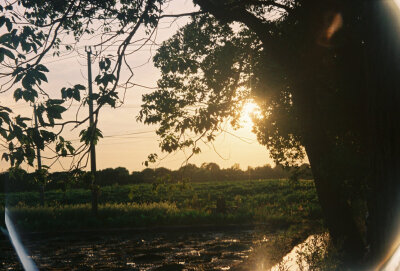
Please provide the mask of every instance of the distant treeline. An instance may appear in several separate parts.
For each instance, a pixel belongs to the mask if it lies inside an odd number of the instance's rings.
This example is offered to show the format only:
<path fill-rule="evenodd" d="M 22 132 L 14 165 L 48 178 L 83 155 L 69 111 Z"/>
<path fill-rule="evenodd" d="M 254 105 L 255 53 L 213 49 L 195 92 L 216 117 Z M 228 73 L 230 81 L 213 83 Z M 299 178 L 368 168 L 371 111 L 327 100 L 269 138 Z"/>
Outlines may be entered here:
<path fill-rule="evenodd" d="M 193 164 L 188 164 L 177 170 L 172 170 L 162 167 L 153 169 L 147 168 L 141 171 L 133 171 L 131 174 L 125 167 L 107 168 L 97 172 L 97 184 L 100 186 L 123 185 L 129 184 L 185 181 L 183 182 L 222 181 L 262 179 L 275 179 L 290 178 L 295 179 L 299 178 L 306 179 L 311 179 L 312 175 L 308 164 L 304 164 L 299 168 L 284 168 L 280 166 L 272 167 L 269 164 L 261 167 L 250 167 L 246 170 L 241 170 L 239 165 L 236 164 L 229 168 L 221 169 L 217 163 L 204 163 L 199 167 Z M 29 173 L 22 169 L 14 169 L 12 173 L 7 172 L 0 175 L 0 192 L 13 192 L 32 191 L 37 190 L 39 186 L 36 182 L 35 173 Z M 91 182 L 90 175 L 84 172 L 75 177 L 69 172 L 54 172 L 47 175 L 46 190 L 53 190 L 57 189 L 66 190 L 72 188 L 89 188 Z"/>

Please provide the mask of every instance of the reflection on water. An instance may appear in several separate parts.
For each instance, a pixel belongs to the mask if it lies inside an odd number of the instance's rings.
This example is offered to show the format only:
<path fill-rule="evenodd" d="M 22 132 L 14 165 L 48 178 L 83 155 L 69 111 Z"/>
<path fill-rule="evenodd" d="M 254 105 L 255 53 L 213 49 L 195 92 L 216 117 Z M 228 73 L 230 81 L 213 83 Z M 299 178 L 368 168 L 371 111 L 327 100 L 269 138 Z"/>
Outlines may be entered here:
<path fill-rule="evenodd" d="M 329 235 L 326 233 L 324 234 L 317 234 L 311 235 L 303 242 L 294 247 L 288 254 L 284 256 L 282 260 L 271 268 L 271 271 L 279 271 L 283 270 L 286 271 L 309 270 L 313 270 L 313 268 L 310 268 L 309 262 L 307 262 L 305 255 L 313 256 L 310 259 L 317 261 L 319 257 L 322 259 L 327 247 L 327 243 L 329 239 Z"/>
<path fill-rule="evenodd" d="M 131 232 L 100 234 L 72 234 L 54 237 L 46 236 L 31 236 L 25 240 L 28 249 L 41 270 L 234 270 L 237 265 L 247 258 L 253 247 L 260 243 L 264 239 L 256 235 L 253 230 L 195 231 L 180 230 L 174 231 L 152 233 L 148 232 L 138 233 Z M 8 245 L 6 240 L 0 240 L 0 248 L 2 252 L 1 266 L 6 270 L 18 270 L 19 266 L 14 255 L 12 248 Z"/>

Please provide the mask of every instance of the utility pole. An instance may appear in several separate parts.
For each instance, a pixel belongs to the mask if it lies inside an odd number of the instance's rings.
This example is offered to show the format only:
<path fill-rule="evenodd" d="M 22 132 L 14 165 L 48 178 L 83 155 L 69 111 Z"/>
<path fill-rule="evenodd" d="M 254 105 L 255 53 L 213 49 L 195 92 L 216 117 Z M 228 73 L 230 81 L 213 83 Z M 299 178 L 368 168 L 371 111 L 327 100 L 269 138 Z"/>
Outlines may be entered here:
<path fill-rule="evenodd" d="M 90 143 L 91 170 L 92 178 L 91 184 L 92 196 L 92 211 L 96 216 L 98 212 L 98 191 L 96 179 L 96 159 L 95 146 L 93 140 L 94 133 L 95 131 L 93 113 L 93 106 L 92 93 L 93 95 L 92 87 L 92 83 L 91 60 L 91 55 L 92 53 L 90 45 L 89 47 L 85 47 L 85 51 L 87 52 L 88 77 L 88 87 L 89 97 L 88 101 L 89 109 L 89 118 L 92 135 Z"/>
<path fill-rule="evenodd" d="M 41 206 L 44 206 L 45 200 L 45 196 L 44 192 L 45 186 L 45 179 L 44 175 L 42 171 L 41 154 L 39 146 L 36 144 L 37 161 L 38 169 L 38 174 L 40 189 L 40 202 Z M 34 114 L 35 128 L 37 133 L 39 133 L 38 124 L 38 120 L 37 113 L 36 104 L 34 104 Z"/>

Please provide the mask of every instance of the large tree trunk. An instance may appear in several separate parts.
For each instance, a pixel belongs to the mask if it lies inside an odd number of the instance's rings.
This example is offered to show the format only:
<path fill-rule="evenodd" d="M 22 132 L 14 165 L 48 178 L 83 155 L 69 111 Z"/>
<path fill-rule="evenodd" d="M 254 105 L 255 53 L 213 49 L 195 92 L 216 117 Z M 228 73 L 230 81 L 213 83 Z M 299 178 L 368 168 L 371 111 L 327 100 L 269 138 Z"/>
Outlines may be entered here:
<path fill-rule="evenodd" d="M 370 250 L 367 258 L 363 259 L 366 270 L 382 266 L 398 247 L 400 243 L 400 125 L 400 12 L 394 1 L 366 1 L 361 14 L 363 28 L 363 40 L 366 50 L 363 59 L 348 72 L 353 73 L 354 78 L 350 77 L 345 82 L 359 89 L 364 89 L 368 107 L 368 113 L 358 115 L 354 118 L 369 125 L 362 125 L 360 130 L 366 133 L 358 138 L 363 154 L 369 158 L 369 170 L 359 174 L 369 178 L 364 178 L 364 184 L 369 188 L 368 203 L 369 214 L 368 235 L 368 245 Z M 333 238 L 343 242 L 343 249 L 346 255 L 345 262 L 350 267 L 352 260 L 361 269 L 364 250 L 363 237 L 359 227 L 355 221 L 354 213 L 343 194 L 342 177 L 348 172 L 341 172 L 340 162 L 334 154 L 334 147 L 327 134 L 328 129 L 320 116 L 325 112 L 314 99 L 318 96 L 317 90 L 323 85 L 315 79 L 315 75 L 322 71 L 323 47 L 312 46 L 313 38 L 319 34 L 311 31 L 307 39 L 298 65 L 294 65 L 293 71 L 300 71 L 294 84 L 299 90 L 294 92 L 294 97 L 304 129 L 303 140 L 313 171 L 317 190 L 326 223 Z M 314 14 L 323 14 L 325 7 L 318 11 L 316 4 L 310 2 L 302 6 L 305 13 L 309 12 L 308 26 L 302 29 L 311 29 L 317 20 L 313 18 Z M 357 24 L 355 8 L 349 5 L 342 7 L 349 21 L 343 23 Z M 357 74 L 366 68 L 367 72 L 363 82 L 357 79 Z M 351 101 L 355 106 L 366 103 L 361 98 Z M 350 54 L 349 66 L 357 58 Z M 354 54 L 361 50 L 355 46 Z M 349 126 L 353 132 L 359 128 Z M 356 25 L 350 28 L 357 29 Z"/>
<path fill-rule="evenodd" d="M 312 170 L 319 201 L 323 212 L 324 220 L 332 238 L 344 255 L 343 261 L 346 266 L 352 266 L 360 264 L 365 252 L 365 248 L 364 239 L 362 235 L 362 230 L 356 222 L 354 213 L 344 193 L 344 184 L 347 172 L 343 172 L 343 168 L 335 153 L 334 146 L 330 141 L 324 129 L 325 126 L 319 117 L 324 111 L 319 109 L 315 101 L 315 95 L 307 96 L 305 91 L 293 95 L 293 99 L 299 111 L 300 120 L 304 130 L 302 136 L 303 142 L 310 164 Z"/>
<path fill-rule="evenodd" d="M 305 147 L 312 170 L 319 201 L 323 212 L 324 220 L 332 238 L 338 249 L 342 251 L 344 256 L 343 260 L 345 265 L 349 266 L 358 265 L 364 256 L 365 250 L 365 246 L 364 241 L 360 227 L 356 224 L 354 212 L 343 192 L 344 177 L 340 173 L 336 167 L 334 156 L 329 148 L 329 143 L 325 141 L 323 136 L 316 133 L 311 134 L 305 135 L 304 142 Z"/>
<path fill-rule="evenodd" d="M 330 22 L 325 18 L 329 15 L 333 19 L 335 14 L 340 15 L 340 7 L 328 5 L 319 1 L 307 1 L 298 11 L 299 16 L 302 20 L 301 33 L 303 40 L 301 48 L 291 56 L 292 62 L 288 61 L 288 69 L 293 82 L 293 103 L 302 128 L 301 136 L 311 167 L 318 196 L 322 209 L 326 225 L 332 238 L 344 255 L 343 262 L 348 267 L 360 265 L 365 252 L 365 239 L 361 227 L 357 224 L 355 211 L 351 205 L 351 201 L 345 193 L 345 182 L 350 170 L 357 170 L 347 166 L 343 167 L 342 157 L 338 156 L 337 145 L 334 135 L 341 136 L 343 128 L 335 127 L 335 117 L 318 99 L 326 89 L 331 87 L 329 79 L 333 78 L 335 82 L 336 70 L 334 65 L 331 73 L 332 67 L 324 61 L 332 48 L 328 44 L 330 40 L 323 40 Z M 336 105 L 338 112 L 352 111 L 345 103 Z M 348 147 L 349 152 L 355 152 Z M 324 116 L 331 114 L 330 118 Z"/>

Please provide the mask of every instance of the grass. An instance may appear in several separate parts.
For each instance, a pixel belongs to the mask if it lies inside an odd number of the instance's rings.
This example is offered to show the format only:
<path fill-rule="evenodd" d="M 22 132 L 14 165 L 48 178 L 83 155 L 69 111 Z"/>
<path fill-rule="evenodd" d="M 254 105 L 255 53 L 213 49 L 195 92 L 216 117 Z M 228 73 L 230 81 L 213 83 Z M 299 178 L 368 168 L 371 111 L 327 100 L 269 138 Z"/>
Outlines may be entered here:
<path fill-rule="evenodd" d="M 306 221 L 313 221 L 321 219 L 321 213 L 312 181 L 301 180 L 295 187 L 286 180 L 253 180 L 240 182 L 216 182 L 198 183 L 189 185 L 163 184 L 156 186 L 148 184 L 102 187 L 99 199 L 99 210 L 97 218 L 92 214 L 90 205 L 91 195 L 90 191 L 81 189 L 66 191 L 46 191 L 46 207 L 39 207 L 39 194 L 35 192 L 14 193 L 7 195 L 7 203 L 17 225 L 28 231 L 104 228 L 141 227 L 174 225 L 237 224 L 267 223 L 271 226 L 282 227 Z M 5 195 L 0 195 L 0 200 L 3 207 L 5 202 Z"/>
<path fill-rule="evenodd" d="M 164 202 L 161 203 L 137 204 L 108 204 L 100 205 L 97 217 L 92 214 L 90 204 L 85 204 L 71 205 L 56 207 L 36 207 L 22 206 L 10 208 L 12 215 L 17 222 L 17 226 L 22 229 L 34 231 L 49 230 L 71 230 L 104 228 L 144 227 L 178 225 L 186 225 L 239 223 L 245 221 L 251 220 L 251 216 L 247 215 L 226 215 L 214 213 L 209 213 L 203 210 L 189 209 L 178 209 L 175 204 Z"/>

